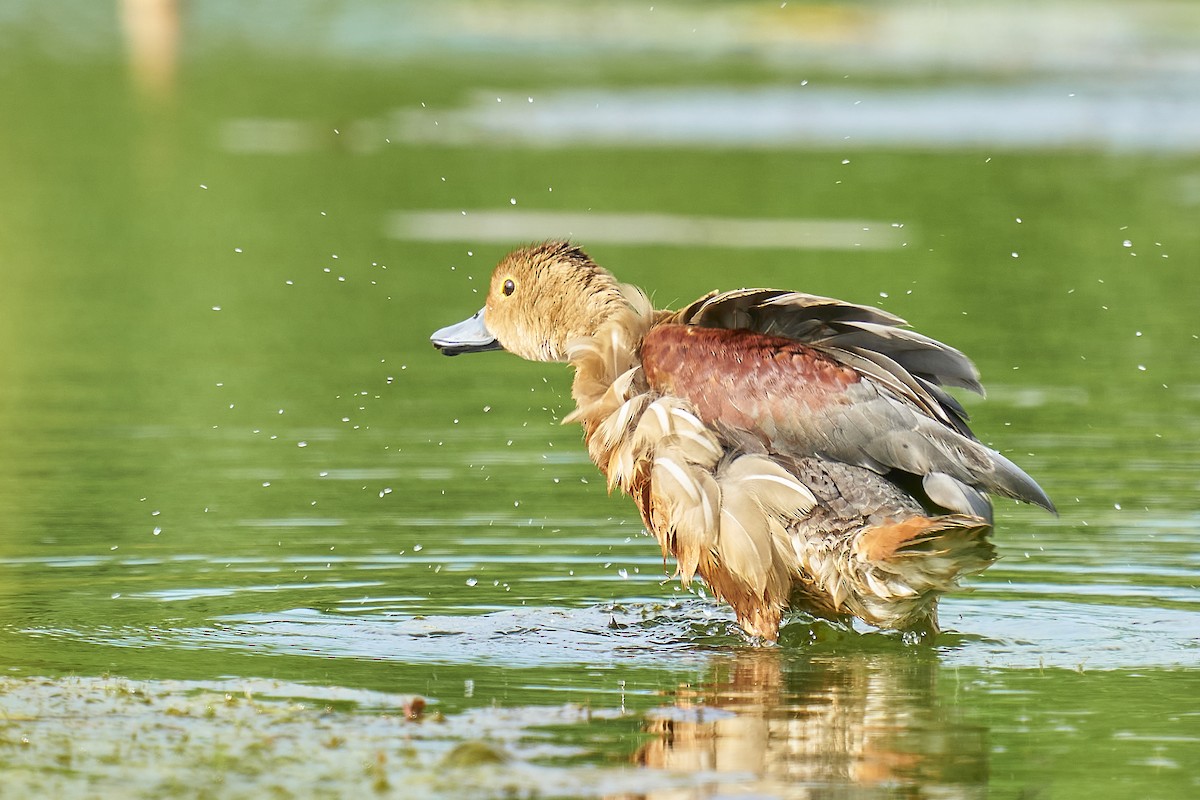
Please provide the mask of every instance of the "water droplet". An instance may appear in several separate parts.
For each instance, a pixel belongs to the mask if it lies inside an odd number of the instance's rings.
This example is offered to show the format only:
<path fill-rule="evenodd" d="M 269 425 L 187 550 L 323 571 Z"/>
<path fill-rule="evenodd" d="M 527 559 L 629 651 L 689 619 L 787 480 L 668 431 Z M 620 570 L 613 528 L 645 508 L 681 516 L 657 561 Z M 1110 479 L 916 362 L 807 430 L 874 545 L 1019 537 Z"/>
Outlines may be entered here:
<path fill-rule="evenodd" d="M 465 583 L 468 587 L 472 587 L 477 586 L 478 582 L 476 578 L 470 578 L 465 581 Z"/>

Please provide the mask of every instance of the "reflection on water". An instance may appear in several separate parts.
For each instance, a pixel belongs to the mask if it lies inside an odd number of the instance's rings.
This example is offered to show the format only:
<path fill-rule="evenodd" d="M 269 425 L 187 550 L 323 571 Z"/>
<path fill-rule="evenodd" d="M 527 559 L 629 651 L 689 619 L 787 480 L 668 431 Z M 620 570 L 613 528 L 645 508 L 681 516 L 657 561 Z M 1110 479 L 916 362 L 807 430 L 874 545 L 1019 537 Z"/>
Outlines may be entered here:
<path fill-rule="evenodd" d="M 136 86 L 145 96 L 158 101 L 169 100 L 174 92 L 178 67 L 180 28 L 180 12 L 177 0 L 118 0 L 121 8 L 121 20 L 125 35 L 131 72 Z"/>
<path fill-rule="evenodd" d="M 1015 88 L 987 86 L 909 89 L 775 88 L 757 90 L 712 88 L 572 91 L 541 97 L 535 105 L 497 104 L 493 96 L 481 97 L 464 110 L 414 110 L 395 114 L 396 138 L 411 142 L 479 146 L 498 141 L 541 147 L 558 147 L 581 143 L 612 147 L 827 147 L 850 149 L 889 147 L 1043 149 L 1083 147 L 1140 151 L 1195 152 L 1200 145 L 1200 102 L 1189 80 L 1175 85 L 1080 85 L 1075 81 Z"/>
<path fill-rule="evenodd" d="M 646 732 L 654 737 L 636 752 L 635 762 L 651 768 L 717 774 L 689 793 L 647 793 L 644 798 L 705 798 L 722 796 L 736 786 L 737 792 L 767 797 L 802 798 L 827 795 L 831 791 L 885 789 L 911 797 L 986 797 L 989 755 L 985 728 L 962 722 L 941 703 L 938 686 L 939 664 L 929 653 L 852 654 L 798 657 L 775 650 L 739 650 L 731 660 L 717 662 L 698 683 L 682 685 L 671 693 L 674 705 L 649 711 Z"/>
<path fill-rule="evenodd" d="M 512 210 L 505 212 L 477 211 L 394 212 L 385 225 L 389 235 L 404 240 L 506 243 L 559 238 L 586 241 L 593 244 L 610 243 L 629 245 L 668 245 L 749 249 L 888 249 L 908 246 L 912 236 L 903 223 L 859 220 L 769 219 L 694 217 L 648 213 L 584 213 Z"/>

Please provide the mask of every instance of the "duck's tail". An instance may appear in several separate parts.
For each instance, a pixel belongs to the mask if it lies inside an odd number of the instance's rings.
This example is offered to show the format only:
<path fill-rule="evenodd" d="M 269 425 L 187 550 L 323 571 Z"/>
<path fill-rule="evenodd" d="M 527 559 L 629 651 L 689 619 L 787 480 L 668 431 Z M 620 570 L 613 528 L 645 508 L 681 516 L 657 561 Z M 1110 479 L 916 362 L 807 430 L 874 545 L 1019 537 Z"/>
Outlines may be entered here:
<path fill-rule="evenodd" d="M 859 531 L 840 568 L 845 609 L 880 627 L 933 633 L 937 631 L 936 605 L 940 595 L 957 587 L 960 577 L 984 571 L 997 558 L 989 538 L 991 523 L 982 517 L 960 514 L 930 517 L 915 515 L 898 522 L 890 521 Z"/>

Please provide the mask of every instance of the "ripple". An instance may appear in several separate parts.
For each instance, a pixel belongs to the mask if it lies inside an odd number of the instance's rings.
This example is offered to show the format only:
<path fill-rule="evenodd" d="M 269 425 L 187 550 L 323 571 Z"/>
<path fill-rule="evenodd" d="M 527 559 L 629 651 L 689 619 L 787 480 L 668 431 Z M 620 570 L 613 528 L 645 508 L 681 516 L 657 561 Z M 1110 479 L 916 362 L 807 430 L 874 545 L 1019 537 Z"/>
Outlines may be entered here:
<path fill-rule="evenodd" d="M 511 666 L 608 665 L 633 659 L 646 665 L 701 666 L 710 648 L 744 641 L 727 611 L 704 601 L 694 600 L 668 604 L 605 605 L 581 609 L 503 609 L 481 614 L 455 615 L 339 614 L 301 608 L 270 614 L 229 615 L 215 619 L 212 626 L 146 630 L 110 627 L 94 631 L 75 629 L 25 629 L 26 634 L 78 639 L 118 647 L 173 647 L 185 649 L 224 648 L 279 655 L 311 655 L 408 663 L 491 664 Z"/>
<path fill-rule="evenodd" d="M 282 584 L 256 585 L 232 587 L 204 587 L 155 590 L 127 595 L 132 599 L 151 599 L 169 602 L 176 601 L 187 601 L 205 598 L 228 597 L 246 593 L 274 593 L 282 591 L 305 590 L 350 589 L 365 588 L 383 585 L 379 582 L 334 582 L 302 582 Z"/>
<path fill-rule="evenodd" d="M 334 518 L 314 518 L 299 517 L 295 518 L 272 518 L 239 520 L 237 524 L 244 527 L 268 528 L 317 527 L 337 527 L 346 525 L 346 520 Z"/>
<path fill-rule="evenodd" d="M 354 609 L 358 613 L 332 613 L 306 608 L 218 617 L 208 626 L 144 629 L 110 626 L 94 630 L 58 628 L 24 629 L 24 634 L 78 639 L 108 646 L 247 650 L 262 655 L 301 655 L 404 663 L 481 664 L 521 667 L 576 665 L 607 667 L 618 663 L 677 669 L 702 666 L 713 650 L 747 643 L 727 609 L 706 599 L 690 598 L 670 603 L 635 602 L 576 608 L 519 608 L 475 607 L 488 613 L 432 614 L 370 613 L 370 607 Z M 953 599 L 943 604 L 942 623 L 947 632 L 933 643 L 944 666 L 1016 669 L 1062 668 L 1076 670 L 1200 667 L 1200 612 L 1052 601 Z M 807 647 L 829 648 L 829 626 L 797 614 L 783 630 L 784 652 L 801 652 Z M 902 648 L 901 638 L 888 631 L 831 631 L 838 648 Z"/>
<path fill-rule="evenodd" d="M 1200 667 L 1200 612 L 1184 610 L 1059 601 L 997 601 L 952 599 L 942 604 L 941 621 L 944 628 L 968 632 L 960 643 L 940 648 L 946 666 L 981 666 L 1011 669 L 1057 667 L 1083 671 L 1149 667 Z"/>

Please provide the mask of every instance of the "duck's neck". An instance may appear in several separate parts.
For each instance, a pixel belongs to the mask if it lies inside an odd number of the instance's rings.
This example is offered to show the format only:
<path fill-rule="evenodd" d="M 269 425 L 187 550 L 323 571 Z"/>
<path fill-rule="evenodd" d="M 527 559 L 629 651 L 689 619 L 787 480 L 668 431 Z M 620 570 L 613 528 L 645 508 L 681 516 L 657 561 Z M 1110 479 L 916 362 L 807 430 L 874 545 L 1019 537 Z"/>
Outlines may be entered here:
<path fill-rule="evenodd" d="M 620 300 L 597 327 L 593 335 L 577 338 L 567 344 L 567 360 L 577 369 L 571 390 L 577 408 L 563 422 L 581 421 L 588 438 L 600 422 L 634 394 L 645 390 L 645 380 L 640 374 L 639 352 L 642 340 L 653 323 L 654 314 L 649 301 L 638 288 L 625 284 L 620 284 Z"/>

